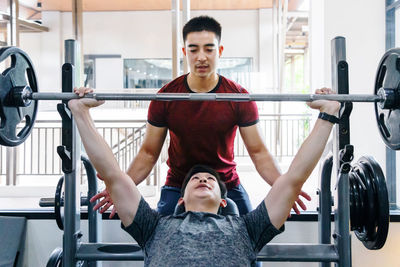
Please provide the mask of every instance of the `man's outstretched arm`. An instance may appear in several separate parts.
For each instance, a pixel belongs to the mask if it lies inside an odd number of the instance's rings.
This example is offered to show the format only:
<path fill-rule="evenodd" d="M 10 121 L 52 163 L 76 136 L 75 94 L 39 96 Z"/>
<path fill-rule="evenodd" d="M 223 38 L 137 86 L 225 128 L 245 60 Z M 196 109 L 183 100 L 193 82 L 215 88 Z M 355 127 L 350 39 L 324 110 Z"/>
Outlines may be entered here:
<path fill-rule="evenodd" d="M 89 110 L 91 107 L 95 107 L 103 103 L 92 99 L 79 99 L 71 100 L 68 104 L 74 117 L 77 126 L 84 146 L 90 160 L 105 183 L 112 198 L 122 222 L 126 227 L 132 223 L 137 211 L 141 196 L 134 183 L 127 174 L 121 170 L 110 148 L 103 138 L 99 134 L 90 115 Z"/>
<path fill-rule="evenodd" d="M 312 131 L 303 143 L 293 160 L 287 172 L 277 179 L 264 201 L 267 208 L 271 223 L 278 229 L 281 227 L 286 220 L 292 206 L 301 190 L 302 186 L 309 176 L 318 162 L 326 145 L 331 131 L 333 127 L 333 123 L 318 118 Z M 319 101 L 315 101 L 309 104 L 311 108 L 318 109 L 322 112 L 332 115 L 336 115 L 340 106 L 338 102 L 321 100 Z M 329 92 L 331 91 L 326 89 L 322 93 Z"/>

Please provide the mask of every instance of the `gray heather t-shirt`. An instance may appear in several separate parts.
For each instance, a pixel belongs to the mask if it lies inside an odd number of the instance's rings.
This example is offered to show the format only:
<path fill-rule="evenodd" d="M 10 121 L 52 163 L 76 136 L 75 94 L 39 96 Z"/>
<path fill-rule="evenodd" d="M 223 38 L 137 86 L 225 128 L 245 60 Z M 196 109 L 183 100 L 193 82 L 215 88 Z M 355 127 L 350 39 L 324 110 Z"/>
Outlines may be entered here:
<path fill-rule="evenodd" d="M 138 243 L 144 251 L 145 258 L 144 262 L 145 266 L 250 266 L 254 264 L 258 252 L 276 235 L 283 231 L 283 226 L 279 231 L 270 222 L 264 201 L 254 210 L 243 216 L 224 216 L 210 213 L 198 212 L 186 212 L 178 215 L 164 216 L 149 207 L 142 197 L 140 201 L 137 213 L 132 224 L 126 228 L 122 226 Z"/>

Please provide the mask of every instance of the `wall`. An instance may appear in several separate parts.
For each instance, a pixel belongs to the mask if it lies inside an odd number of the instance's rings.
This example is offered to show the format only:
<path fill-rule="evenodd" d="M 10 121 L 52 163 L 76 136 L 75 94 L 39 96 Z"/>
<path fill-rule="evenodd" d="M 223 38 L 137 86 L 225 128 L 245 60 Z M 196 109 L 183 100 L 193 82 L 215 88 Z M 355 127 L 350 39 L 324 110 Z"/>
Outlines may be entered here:
<path fill-rule="evenodd" d="M 130 12 L 84 12 L 83 17 L 83 54 L 117 54 L 124 58 L 170 58 L 172 51 L 171 16 L 170 11 L 134 11 Z M 206 14 L 215 18 L 222 24 L 222 43 L 225 48 L 222 56 L 229 57 L 249 57 L 253 58 L 254 71 L 263 70 L 263 87 L 272 87 L 271 65 L 272 61 L 272 39 L 271 10 L 263 9 L 261 10 L 218 11 L 192 11 L 191 16 Z M 34 63 L 38 74 L 40 91 L 52 91 L 61 87 L 60 70 L 63 60 L 63 40 L 73 38 L 71 12 L 64 12 L 47 11 L 42 13 L 43 24 L 49 27 L 50 31 L 43 33 L 21 33 L 21 48 L 27 51 Z M 106 74 L 110 76 L 121 76 L 120 69 L 110 68 Z M 259 33 L 263 34 L 259 39 Z"/>
<path fill-rule="evenodd" d="M 331 53 L 330 46 L 330 40 L 337 36 L 342 36 L 346 38 L 346 45 L 347 61 L 349 65 L 349 91 L 353 94 L 373 94 L 375 80 L 375 76 L 379 62 L 385 51 L 385 10 L 384 1 L 369 0 L 365 1 L 360 0 L 354 1 L 339 0 L 337 1 L 325 1 L 324 14 L 325 26 L 324 30 L 325 50 L 325 83 L 330 84 L 331 80 L 330 71 L 331 67 L 330 58 Z M 355 159 L 358 159 L 361 155 L 368 154 L 374 155 L 381 165 L 384 170 L 385 166 L 385 151 L 383 143 L 379 135 L 375 117 L 375 112 L 372 104 L 354 103 L 352 112 L 350 125 L 351 141 L 355 147 Z M 368 130 L 368 135 L 364 134 Z"/>

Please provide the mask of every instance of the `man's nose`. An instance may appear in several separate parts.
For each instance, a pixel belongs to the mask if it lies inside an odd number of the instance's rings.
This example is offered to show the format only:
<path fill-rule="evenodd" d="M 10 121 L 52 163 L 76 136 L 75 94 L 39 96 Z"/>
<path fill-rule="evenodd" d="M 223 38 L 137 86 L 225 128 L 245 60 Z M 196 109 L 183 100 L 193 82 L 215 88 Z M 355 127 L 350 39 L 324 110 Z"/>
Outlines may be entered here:
<path fill-rule="evenodd" d="M 207 181 L 208 180 L 204 177 L 202 178 L 200 178 L 199 182 L 202 183 L 206 183 Z"/>
<path fill-rule="evenodd" d="M 204 51 L 200 51 L 198 54 L 198 59 L 197 57 L 198 61 L 205 61 L 207 58 Z"/>

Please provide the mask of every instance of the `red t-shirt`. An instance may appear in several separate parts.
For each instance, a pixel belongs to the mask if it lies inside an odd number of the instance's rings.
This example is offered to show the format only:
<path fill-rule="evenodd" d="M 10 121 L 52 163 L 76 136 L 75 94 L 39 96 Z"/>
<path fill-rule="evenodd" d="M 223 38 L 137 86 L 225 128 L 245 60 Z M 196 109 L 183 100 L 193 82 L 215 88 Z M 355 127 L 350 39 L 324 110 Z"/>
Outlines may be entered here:
<path fill-rule="evenodd" d="M 167 127 L 170 135 L 170 143 L 168 151 L 169 158 L 167 162 L 169 168 L 165 185 L 177 187 L 181 187 L 186 174 L 194 164 L 202 164 L 210 166 L 218 172 L 228 189 L 236 186 L 240 183 L 234 160 L 234 143 L 237 127 L 243 127 L 256 124 L 259 120 L 257 107 L 255 102 L 202 101 L 151 101 L 148 111 L 148 122 L 152 125 L 158 127 Z M 159 93 L 193 93 L 187 83 L 187 75 L 183 75 L 172 81 L 159 90 Z M 220 75 L 218 83 L 210 93 L 249 93 L 238 84 Z"/>

